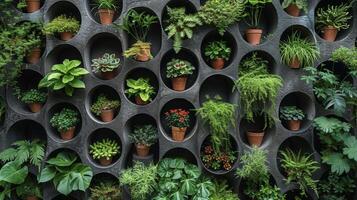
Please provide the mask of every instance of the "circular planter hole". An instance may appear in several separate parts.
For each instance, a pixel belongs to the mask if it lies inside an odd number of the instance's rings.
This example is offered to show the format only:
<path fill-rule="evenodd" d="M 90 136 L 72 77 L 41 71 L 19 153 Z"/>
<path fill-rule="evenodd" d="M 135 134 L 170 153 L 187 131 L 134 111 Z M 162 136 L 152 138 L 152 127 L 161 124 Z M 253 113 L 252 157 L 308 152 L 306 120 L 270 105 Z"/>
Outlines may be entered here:
<path fill-rule="evenodd" d="M 82 66 L 83 66 L 83 62 L 81 54 L 74 46 L 67 44 L 64 44 L 56 46 L 50 53 L 49 53 L 47 57 L 45 65 L 49 72 L 53 65 L 58 64 L 62 64 L 65 59 L 74 60 L 78 60 L 82 62 Z"/>
<path fill-rule="evenodd" d="M 27 119 L 24 119 L 13 124 L 9 129 L 6 135 L 4 140 L 8 146 L 9 146 L 16 141 L 23 140 L 31 140 L 38 139 L 47 143 L 47 136 L 46 131 L 42 125 L 35 121 Z"/>
<path fill-rule="evenodd" d="M 184 148 L 173 148 L 175 149 L 171 149 L 165 153 L 162 159 L 167 158 L 179 158 L 183 159 L 192 164 L 197 165 L 197 160 L 193 153 L 189 150 Z"/>
<path fill-rule="evenodd" d="M 230 78 L 224 75 L 215 75 L 208 77 L 202 84 L 200 89 L 199 96 L 200 104 L 202 105 L 207 99 L 207 97 L 212 98 L 213 98 L 217 95 L 221 97 L 223 101 L 228 102 L 233 102 L 233 94 L 232 94 L 234 83 Z"/>

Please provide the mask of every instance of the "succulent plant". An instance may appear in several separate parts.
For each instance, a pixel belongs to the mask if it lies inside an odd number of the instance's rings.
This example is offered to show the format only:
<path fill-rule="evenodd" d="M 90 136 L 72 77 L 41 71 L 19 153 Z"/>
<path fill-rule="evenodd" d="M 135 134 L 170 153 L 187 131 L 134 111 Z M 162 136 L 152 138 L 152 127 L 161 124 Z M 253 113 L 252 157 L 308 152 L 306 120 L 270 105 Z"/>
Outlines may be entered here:
<path fill-rule="evenodd" d="M 120 58 L 117 58 L 115 54 L 111 54 L 105 53 L 102 57 L 95 59 L 92 60 L 92 62 L 93 72 L 96 73 L 100 71 L 103 72 L 109 72 L 114 70 L 120 66 L 121 64 Z"/>

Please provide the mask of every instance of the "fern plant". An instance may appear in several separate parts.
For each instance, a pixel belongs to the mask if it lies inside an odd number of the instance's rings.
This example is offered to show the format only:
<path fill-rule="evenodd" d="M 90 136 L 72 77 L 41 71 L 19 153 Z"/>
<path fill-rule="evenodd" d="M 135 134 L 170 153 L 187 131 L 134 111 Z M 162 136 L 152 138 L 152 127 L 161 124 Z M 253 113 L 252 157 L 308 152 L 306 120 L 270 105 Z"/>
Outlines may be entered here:
<path fill-rule="evenodd" d="M 209 199 L 212 200 L 239 200 L 239 199 L 238 195 L 233 192 L 229 187 L 226 180 L 216 180 L 214 183 L 214 188 L 212 194 Z"/>
<path fill-rule="evenodd" d="M 327 26 L 331 26 L 337 29 L 337 30 L 348 29 L 350 25 L 348 23 L 348 19 L 349 21 L 352 17 L 352 16 L 349 11 L 351 7 L 353 1 L 352 0 L 350 5 L 345 3 L 338 5 L 327 5 L 327 8 L 321 8 L 317 10 L 317 14 L 316 21 L 317 27 L 319 30 L 323 30 L 323 28 Z"/>

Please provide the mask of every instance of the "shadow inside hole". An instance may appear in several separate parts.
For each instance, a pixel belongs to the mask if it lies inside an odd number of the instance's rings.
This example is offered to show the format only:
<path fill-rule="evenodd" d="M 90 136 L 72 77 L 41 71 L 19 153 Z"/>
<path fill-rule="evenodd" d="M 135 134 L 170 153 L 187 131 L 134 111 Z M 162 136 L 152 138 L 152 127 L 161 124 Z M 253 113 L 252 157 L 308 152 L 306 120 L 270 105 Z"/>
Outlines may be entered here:
<path fill-rule="evenodd" d="M 87 0 L 90 11 L 92 17 L 96 22 L 100 23 L 99 9 L 98 9 L 97 5 L 96 0 Z M 123 5 L 123 1 L 115 1 L 117 8 L 115 11 L 113 19 L 113 22 L 117 20 L 121 14 L 122 13 Z"/>
<path fill-rule="evenodd" d="M 289 27 L 283 32 L 283 33 L 280 39 L 282 43 L 283 42 L 284 42 L 295 33 L 299 33 L 297 34 L 301 37 L 300 38 L 308 40 L 310 42 L 311 42 L 315 43 L 315 39 L 313 34 L 307 27 L 300 25 L 293 25 Z"/>
<path fill-rule="evenodd" d="M 217 96 L 221 97 L 223 101 L 229 102 L 233 103 L 233 92 L 232 94 L 234 83 L 231 79 L 223 75 L 213 75 L 205 80 L 201 86 L 199 96 L 201 106 L 205 101 L 209 100 L 207 98 L 208 96 L 211 100 L 212 99 Z"/>
<path fill-rule="evenodd" d="M 56 46 L 48 55 L 47 58 L 46 67 L 50 69 L 53 65 L 58 64 L 62 64 L 65 59 L 74 60 L 78 60 L 82 62 L 81 65 L 83 68 L 83 62 L 81 54 L 76 48 L 72 46 L 67 44 L 63 44 L 63 45 Z"/>
<path fill-rule="evenodd" d="M 91 183 L 91 187 L 99 185 L 99 184 L 109 182 L 114 183 L 119 185 L 119 179 L 113 175 L 109 173 L 107 173 L 103 172 L 105 173 L 100 173 L 93 176 Z"/>
<path fill-rule="evenodd" d="M 173 158 L 171 159 L 179 158 L 183 159 L 190 163 L 194 165 L 198 165 L 196 157 L 194 156 L 192 152 L 186 149 L 182 148 L 175 148 L 166 152 L 164 156 L 163 155 L 163 159 L 166 158 Z"/>
<path fill-rule="evenodd" d="M 274 58 L 268 53 L 264 51 L 258 50 L 257 51 L 253 51 L 248 53 L 249 54 L 244 55 L 244 56 L 241 60 L 241 62 L 244 62 L 244 60 L 249 59 L 254 55 L 255 55 L 259 58 L 263 59 L 263 60 L 267 61 L 267 69 L 269 73 L 276 74 L 278 73 L 277 64 Z M 241 66 L 239 66 L 238 69 L 239 71 L 241 68 Z"/>

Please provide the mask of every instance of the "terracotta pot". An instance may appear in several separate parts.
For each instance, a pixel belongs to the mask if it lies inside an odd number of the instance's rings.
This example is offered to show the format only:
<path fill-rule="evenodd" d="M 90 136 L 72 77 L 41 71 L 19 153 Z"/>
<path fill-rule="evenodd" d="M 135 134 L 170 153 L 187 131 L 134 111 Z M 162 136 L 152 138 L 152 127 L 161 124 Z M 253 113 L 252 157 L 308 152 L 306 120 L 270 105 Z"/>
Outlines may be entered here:
<path fill-rule="evenodd" d="M 41 55 L 41 49 L 39 48 L 35 48 L 31 50 L 26 57 L 26 59 L 27 63 L 34 64 L 38 63 L 40 59 Z"/>
<path fill-rule="evenodd" d="M 289 66 L 290 68 L 295 69 L 299 69 L 300 67 L 300 61 L 296 58 L 294 58 L 290 61 Z"/>
<path fill-rule="evenodd" d="M 145 48 L 140 48 L 140 52 L 135 56 L 135 59 L 138 61 L 145 62 L 150 60 L 151 51 L 151 47 L 150 46 Z"/>
<path fill-rule="evenodd" d="M 293 131 L 297 131 L 300 130 L 301 125 L 301 121 L 299 120 L 289 120 L 288 123 L 288 129 Z"/>
<path fill-rule="evenodd" d="M 103 122 L 111 122 L 113 120 L 114 116 L 114 110 L 112 109 L 108 110 L 102 110 L 100 116 Z"/>
<path fill-rule="evenodd" d="M 150 149 L 150 147 L 146 145 L 142 144 L 137 144 L 135 145 L 136 149 L 137 155 L 141 157 L 145 157 L 149 155 Z"/>
<path fill-rule="evenodd" d="M 177 78 L 173 78 L 171 79 L 172 83 L 172 86 L 175 91 L 184 91 L 186 87 L 187 77 L 175 77 Z"/>
<path fill-rule="evenodd" d="M 185 132 L 186 134 L 187 127 L 181 128 L 176 127 L 172 127 L 172 136 L 173 140 L 178 141 L 183 141 L 185 137 Z"/>
<path fill-rule="evenodd" d="M 262 143 L 265 132 L 264 131 L 262 132 L 252 132 L 248 131 L 247 134 L 248 143 L 252 146 L 260 147 Z"/>
<path fill-rule="evenodd" d="M 223 68 L 224 68 L 225 60 L 222 58 L 217 58 L 211 61 L 211 63 L 212 67 L 217 70 L 219 70 Z"/>
<path fill-rule="evenodd" d="M 40 0 L 26 0 L 27 7 L 26 8 L 27 12 L 30 13 L 34 12 L 40 9 Z"/>
<path fill-rule="evenodd" d="M 101 158 L 99 159 L 100 165 L 104 166 L 108 166 L 108 165 L 112 164 L 112 157 L 110 157 L 109 160 L 105 158 Z"/>
<path fill-rule="evenodd" d="M 290 4 L 285 10 L 288 14 L 292 16 L 297 17 L 300 15 L 300 10 L 296 4 Z"/>
<path fill-rule="evenodd" d="M 61 32 L 60 35 L 60 39 L 64 41 L 67 41 L 72 39 L 74 35 L 73 33 L 69 32 Z"/>
<path fill-rule="evenodd" d="M 31 103 L 29 104 L 28 105 L 28 106 L 31 111 L 31 112 L 36 113 L 41 111 L 42 105 L 41 103 Z"/>
<path fill-rule="evenodd" d="M 26 200 L 38 200 L 38 197 L 34 196 L 30 196 L 26 197 Z"/>
<path fill-rule="evenodd" d="M 336 28 L 332 26 L 328 26 L 324 28 L 323 29 L 323 39 L 327 40 L 325 41 L 334 42 L 336 40 L 337 34 L 338 32 Z"/>
<path fill-rule="evenodd" d="M 262 29 L 247 29 L 246 32 L 246 38 L 249 43 L 253 45 L 259 45 L 261 40 L 262 34 L 263 33 Z"/>
<path fill-rule="evenodd" d="M 148 101 L 143 101 L 140 96 L 136 96 L 135 99 L 136 104 L 141 105 L 145 105 L 149 103 Z"/>
<path fill-rule="evenodd" d="M 66 140 L 70 140 L 74 137 L 75 127 L 71 127 L 70 129 L 64 132 L 61 132 L 60 134 L 62 139 L 68 141 Z"/>
<path fill-rule="evenodd" d="M 112 24 L 114 15 L 115 12 L 113 10 L 107 9 L 99 9 L 99 13 L 101 24 L 105 25 L 109 25 Z"/>
<path fill-rule="evenodd" d="M 117 68 L 112 71 L 102 72 L 101 73 L 101 77 L 106 80 L 110 80 L 114 78 L 115 78 L 115 77 L 117 73 Z"/>

